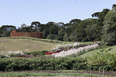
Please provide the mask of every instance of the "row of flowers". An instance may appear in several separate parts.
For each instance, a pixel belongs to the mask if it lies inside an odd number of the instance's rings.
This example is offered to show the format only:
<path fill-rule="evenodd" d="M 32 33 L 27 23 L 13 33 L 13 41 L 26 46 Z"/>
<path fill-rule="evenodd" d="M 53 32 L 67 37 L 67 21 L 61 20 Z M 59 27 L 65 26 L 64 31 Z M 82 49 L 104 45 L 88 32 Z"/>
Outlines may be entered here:
<path fill-rule="evenodd" d="M 3 50 L 0 55 L 4 55 L 6 57 L 10 57 L 8 54 L 11 54 L 9 55 L 14 54 L 19 54 L 23 55 L 24 53 L 20 50 L 16 51 L 7 51 L 7 54 L 6 53 L 5 55 Z"/>
<path fill-rule="evenodd" d="M 73 48 L 80 45 L 80 44 L 76 42 L 77 43 L 71 44 L 66 44 L 56 45 L 51 49 L 54 50 L 59 50 L 59 48 L 72 47 Z"/>
<path fill-rule="evenodd" d="M 8 51 L 9 54 L 25 54 L 20 50 L 16 51 Z"/>
<path fill-rule="evenodd" d="M 55 58 L 59 57 L 63 57 L 71 55 L 76 54 L 82 51 L 86 51 L 85 52 L 91 49 L 94 49 L 99 46 L 97 43 L 96 44 L 92 44 L 87 46 L 81 47 L 80 47 L 77 49 L 72 48 L 72 49 L 65 51 L 60 51 L 62 52 L 52 54 Z"/>

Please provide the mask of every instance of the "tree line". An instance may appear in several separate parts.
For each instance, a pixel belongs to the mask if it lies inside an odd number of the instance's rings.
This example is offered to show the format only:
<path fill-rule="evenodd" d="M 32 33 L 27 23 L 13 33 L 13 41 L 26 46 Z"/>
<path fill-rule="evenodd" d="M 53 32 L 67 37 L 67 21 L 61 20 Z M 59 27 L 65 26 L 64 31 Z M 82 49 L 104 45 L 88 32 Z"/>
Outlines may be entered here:
<path fill-rule="evenodd" d="M 68 22 L 70 23 L 57 22 L 59 23 L 53 22 L 49 22 L 45 24 L 42 24 L 38 21 L 33 21 L 30 26 L 25 25 L 27 24 L 22 24 L 17 30 L 16 27 L 12 25 L 4 25 L 1 27 L 0 28 L 0 37 L 6 37 L 10 36 L 10 32 L 13 32 L 11 31 L 16 30 L 20 32 L 43 32 L 43 38 L 46 39 L 54 39 L 64 41 L 76 41 L 80 42 L 89 41 L 97 40 L 98 41 L 103 40 L 109 42 L 111 44 L 116 44 L 116 4 L 113 4 L 112 8 L 111 10 L 106 8 L 107 9 L 104 9 L 100 12 L 96 12 L 92 14 L 91 13 L 92 18 L 84 19 L 85 20 L 76 19 L 72 19 L 72 20 Z"/>

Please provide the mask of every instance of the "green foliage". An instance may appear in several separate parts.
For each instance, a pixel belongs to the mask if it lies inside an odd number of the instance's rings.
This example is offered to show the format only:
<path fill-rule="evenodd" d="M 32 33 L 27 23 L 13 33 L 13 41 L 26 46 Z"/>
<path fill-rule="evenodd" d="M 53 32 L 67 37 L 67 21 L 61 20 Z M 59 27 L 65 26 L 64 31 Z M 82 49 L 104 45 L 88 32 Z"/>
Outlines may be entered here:
<path fill-rule="evenodd" d="M 13 32 L 11 31 L 16 30 L 16 27 L 12 25 L 2 25 L 2 27 L 0 27 L 0 37 L 9 37 L 10 36 L 10 32 Z"/>
<path fill-rule="evenodd" d="M 113 68 L 116 66 L 116 54 L 108 54 L 107 57 L 107 62 L 110 67 Z"/>
<path fill-rule="evenodd" d="M 69 41 L 69 38 L 67 33 L 65 33 L 63 39 L 65 41 Z"/>
<path fill-rule="evenodd" d="M 52 40 L 50 41 L 55 40 L 56 36 L 55 34 L 49 34 L 47 37 L 47 39 L 51 39 Z"/>
<path fill-rule="evenodd" d="M 43 57 L 28 58 L 30 59 L 26 58 L 6 58 L 0 59 L 0 71 L 17 71 L 32 70 L 84 70 L 88 69 L 88 66 L 84 63 L 88 60 L 78 57 L 74 58 L 72 57 L 56 58 L 48 58 L 41 56 Z M 107 67 L 107 65 L 104 66 L 106 67 L 105 70 L 111 70 L 111 67 Z M 92 66 L 93 71 L 94 70 L 98 70 L 96 66 Z M 115 67 L 114 65 L 114 70 L 116 70 Z M 111 65 L 112 65 L 112 63 L 108 63 Z"/>
<path fill-rule="evenodd" d="M 116 20 L 116 9 L 115 11 L 116 7 L 115 6 L 112 10 L 107 13 L 104 19 L 103 25 L 104 24 L 102 31 L 103 35 L 102 38 L 103 40 L 113 44 L 116 44 L 116 30 L 115 32 L 116 26 L 115 22 Z"/>
<path fill-rule="evenodd" d="M 100 52 L 96 54 L 95 53 L 92 57 L 88 57 L 87 60 L 86 64 L 89 66 L 102 66 L 106 69 L 104 70 L 111 70 L 111 68 L 114 69 L 116 64 L 116 54 L 111 54 L 108 52 L 112 49 L 110 48 L 107 49 L 106 44 L 107 43 L 101 42 L 102 51 L 101 49 Z"/>
<path fill-rule="evenodd" d="M 43 53 L 48 52 L 48 51 L 43 50 L 45 51 L 41 51 L 29 52 L 24 52 L 24 54 L 33 55 L 35 56 L 40 55 L 46 55 Z"/>
<path fill-rule="evenodd" d="M 8 56 L 13 57 L 17 57 L 21 54 L 11 54 Z"/>
<path fill-rule="evenodd" d="M 6 58 L 6 56 L 4 55 L 0 55 L 0 59 Z"/>
<path fill-rule="evenodd" d="M 74 42 L 78 41 L 77 32 L 77 30 L 74 30 L 70 37 L 70 40 L 73 40 Z"/>

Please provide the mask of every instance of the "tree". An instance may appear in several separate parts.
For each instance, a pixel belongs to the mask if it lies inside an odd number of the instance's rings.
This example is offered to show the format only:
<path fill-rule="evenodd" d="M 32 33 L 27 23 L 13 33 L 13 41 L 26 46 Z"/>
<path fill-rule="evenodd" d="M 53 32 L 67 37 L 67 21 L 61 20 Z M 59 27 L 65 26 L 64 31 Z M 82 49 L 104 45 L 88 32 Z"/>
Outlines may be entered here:
<path fill-rule="evenodd" d="M 71 38 L 69 39 L 75 42 L 78 41 L 77 33 L 78 35 L 77 30 L 74 30 L 72 34 L 71 34 L 69 38 Z"/>
<path fill-rule="evenodd" d="M 52 34 L 49 34 L 47 37 L 47 39 L 51 39 L 52 40 L 50 41 L 55 40 L 56 35 Z"/>
<path fill-rule="evenodd" d="M 80 42 L 85 41 L 86 41 L 86 37 L 87 35 L 85 30 L 89 22 L 90 22 L 89 19 L 86 19 L 82 21 L 81 22 L 76 29 L 77 36 L 76 34 L 77 41 L 82 41 Z M 75 33 L 74 31 L 73 33 Z"/>
<path fill-rule="evenodd" d="M 97 26 L 97 22 L 96 24 L 97 20 L 98 19 L 91 19 L 85 29 L 87 35 L 86 36 L 86 40 L 89 41 L 97 40 L 95 39 L 99 37 L 96 36 L 98 35 L 97 32 L 97 28 L 96 30 Z"/>
<path fill-rule="evenodd" d="M 35 29 L 39 28 L 41 23 L 37 21 L 33 21 L 31 24 L 31 27 L 32 25 Z"/>
<path fill-rule="evenodd" d="M 100 12 L 94 12 L 96 13 L 92 14 L 92 17 L 95 17 L 99 18 L 99 16 Z"/>
<path fill-rule="evenodd" d="M 59 40 L 63 41 L 63 37 L 65 33 L 65 29 L 63 28 L 61 28 L 58 33 L 57 40 Z"/>
<path fill-rule="evenodd" d="M 91 22 L 94 24 L 91 26 L 91 28 L 94 27 L 92 31 L 93 36 L 94 34 L 94 39 L 97 40 L 101 40 L 101 36 L 102 32 L 101 33 L 102 28 L 105 15 L 108 13 L 109 9 L 103 9 L 103 11 L 101 12 L 94 12 L 96 13 L 92 14 L 92 17 L 97 17 L 97 21 L 93 22 L 95 23 Z"/>
<path fill-rule="evenodd" d="M 49 34 L 49 29 L 47 28 L 46 27 L 43 31 L 43 38 L 47 38 L 47 37 Z"/>
<path fill-rule="evenodd" d="M 73 19 L 68 23 L 73 24 L 79 23 L 78 24 L 82 21 L 79 19 Z"/>
<path fill-rule="evenodd" d="M 57 23 L 59 28 L 60 28 L 64 27 L 64 23 L 63 22 L 59 22 Z"/>
<path fill-rule="evenodd" d="M 69 23 L 67 23 L 63 26 L 65 26 L 65 33 L 67 33 L 67 36 L 70 36 L 73 31 L 71 28 L 72 28 L 72 25 Z"/>
<path fill-rule="evenodd" d="M 35 29 L 36 32 L 41 32 L 40 28 L 41 28 L 40 24 L 41 26 L 41 23 L 37 21 L 33 21 L 31 24 L 32 29 Z"/>
<path fill-rule="evenodd" d="M 2 25 L 4 26 L 0 27 L 0 37 L 9 37 L 10 36 L 10 32 L 13 32 L 11 31 L 16 30 L 16 27 L 12 25 Z"/>
<path fill-rule="evenodd" d="M 65 33 L 63 39 L 63 41 L 69 41 L 69 38 L 67 33 Z"/>
<path fill-rule="evenodd" d="M 58 26 L 53 22 L 48 22 L 46 25 L 49 30 L 49 34 L 58 34 L 58 30 L 59 30 Z"/>
<path fill-rule="evenodd" d="M 101 40 L 102 30 L 104 18 L 108 12 L 109 11 L 111 10 L 109 9 L 104 9 L 102 10 L 104 11 L 100 12 L 98 21 L 97 22 L 97 28 L 96 26 L 97 32 L 96 30 L 97 35 L 96 35 L 98 40 Z"/>
<path fill-rule="evenodd" d="M 116 4 L 113 4 L 112 8 L 116 7 Z"/>
<path fill-rule="evenodd" d="M 109 44 L 116 44 L 116 8 L 115 6 L 112 10 L 107 13 L 104 19 L 103 25 L 104 24 L 102 31 L 102 40 L 109 42 Z"/>
<path fill-rule="evenodd" d="M 87 62 L 86 63 L 89 67 L 90 65 L 90 70 L 91 68 L 91 66 L 99 66 L 99 76 L 100 74 L 100 66 L 103 66 L 103 76 L 104 74 L 104 65 L 110 65 L 110 63 L 112 67 L 113 66 L 114 67 L 114 63 L 115 65 L 114 60 L 109 61 L 109 59 L 112 59 L 110 58 L 115 59 L 108 55 L 110 54 L 108 52 L 112 49 L 110 48 L 107 49 L 106 44 L 107 43 L 103 42 L 99 43 L 101 44 L 102 51 L 101 49 L 99 53 L 98 51 L 97 54 L 92 55 L 92 56 L 87 58 Z M 115 60 L 116 62 L 116 59 Z M 112 63 L 113 63 L 113 64 L 112 64 Z"/>

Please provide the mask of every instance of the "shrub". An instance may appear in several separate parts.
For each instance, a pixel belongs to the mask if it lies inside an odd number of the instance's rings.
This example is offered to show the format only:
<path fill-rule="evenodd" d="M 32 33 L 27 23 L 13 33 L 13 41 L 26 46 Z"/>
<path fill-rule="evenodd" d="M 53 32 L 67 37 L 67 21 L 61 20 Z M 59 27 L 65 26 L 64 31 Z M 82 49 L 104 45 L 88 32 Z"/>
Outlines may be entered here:
<path fill-rule="evenodd" d="M 78 70 L 86 70 L 90 68 L 84 63 L 88 60 L 81 58 L 77 57 L 75 58 L 71 57 L 55 58 L 38 57 L 37 57 L 33 58 L 6 58 L 0 59 L 0 71 L 17 71 L 32 70 L 73 70 L 71 69 Z M 111 67 L 110 67 L 106 65 L 104 67 L 106 68 L 104 69 L 108 71 L 111 70 Z M 90 67 L 94 70 L 98 70 L 98 68 L 99 67 L 95 66 Z M 116 66 L 115 65 L 114 70 L 116 70 Z"/>
<path fill-rule="evenodd" d="M 7 57 L 3 55 L 0 55 L 1 60 L 2 59 Z"/>
<path fill-rule="evenodd" d="M 23 54 L 34 55 L 34 56 L 41 55 L 45 55 L 44 52 L 49 52 L 46 50 L 42 50 L 44 51 L 38 51 L 30 52 L 26 52 Z"/>
<path fill-rule="evenodd" d="M 13 57 L 20 57 L 18 56 L 22 54 L 20 54 L 11 54 L 8 56 Z"/>

